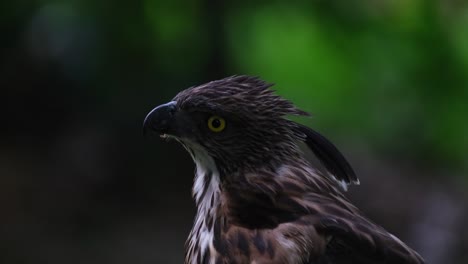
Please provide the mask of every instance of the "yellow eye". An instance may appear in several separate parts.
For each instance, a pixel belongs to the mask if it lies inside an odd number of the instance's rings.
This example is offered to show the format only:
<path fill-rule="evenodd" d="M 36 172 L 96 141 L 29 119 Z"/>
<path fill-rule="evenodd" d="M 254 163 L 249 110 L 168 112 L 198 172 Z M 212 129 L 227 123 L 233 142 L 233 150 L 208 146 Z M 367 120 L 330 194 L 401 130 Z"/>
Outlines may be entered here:
<path fill-rule="evenodd" d="M 226 125 L 226 121 L 222 118 L 218 116 L 213 116 L 209 118 L 208 123 L 208 127 L 211 131 L 216 132 L 220 132 L 224 130 Z"/>

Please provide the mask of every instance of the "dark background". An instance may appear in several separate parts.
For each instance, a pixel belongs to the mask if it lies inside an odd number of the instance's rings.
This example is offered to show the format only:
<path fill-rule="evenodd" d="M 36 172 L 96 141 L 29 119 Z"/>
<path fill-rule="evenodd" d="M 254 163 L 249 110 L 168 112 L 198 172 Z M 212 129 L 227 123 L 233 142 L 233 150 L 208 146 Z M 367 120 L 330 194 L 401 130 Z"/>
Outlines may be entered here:
<path fill-rule="evenodd" d="M 299 120 L 320 131 L 336 143 L 349 159 L 361 179 L 361 186 L 350 188 L 349 196 L 367 215 L 419 251 L 429 263 L 468 263 L 467 155 L 468 141 L 468 2 L 460 0 L 417 0 L 349 1 L 327 0 L 299 1 L 294 4 L 271 1 L 222 1 L 199 0 L 161 2 L 148 0 L 126 1 L 31 1 L 19 0 L 0 2 L 0 263 L 88 263 L 182 263 L 184 245 L 195 211 L 191 193 L 194 166 L 188 154 L 179 145 L 142 137 L 142 121 L 147 112 L 157 105 L 169 101 L 177 92 L 190 86 L 235 74 L 253 74 L 277 84 L 277 92 L 313 114 L 315 118 Z"/>

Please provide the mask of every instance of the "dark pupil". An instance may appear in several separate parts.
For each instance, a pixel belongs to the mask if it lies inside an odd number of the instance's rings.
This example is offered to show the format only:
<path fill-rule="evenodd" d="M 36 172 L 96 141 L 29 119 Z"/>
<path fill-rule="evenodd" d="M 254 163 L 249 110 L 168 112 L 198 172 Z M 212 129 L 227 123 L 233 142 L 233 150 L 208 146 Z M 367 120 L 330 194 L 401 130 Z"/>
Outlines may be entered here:
<path fill-rule="evenodd" d="M 221 125 L 221 123 L 219 119 L 214 119 L 212 122 L 212 126 L 215 128 L 219 128 Z"/>

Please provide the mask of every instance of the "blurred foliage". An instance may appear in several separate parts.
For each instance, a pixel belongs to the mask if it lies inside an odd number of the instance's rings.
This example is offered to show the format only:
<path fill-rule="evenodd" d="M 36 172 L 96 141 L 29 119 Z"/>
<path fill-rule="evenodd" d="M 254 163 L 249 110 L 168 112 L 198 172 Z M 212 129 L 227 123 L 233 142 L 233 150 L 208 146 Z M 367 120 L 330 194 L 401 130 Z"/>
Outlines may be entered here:
<path fill-rule="evenodd" d="M 183 74 L 181 85 L 195 84 L 190 79 L 203 81 L 231 74 L 254 74 L 277 84 L 276 89 L 306 110 L 315 114 L 314 124 L 332 133 L 343 133 L 340 137 L 364 139 L 377 148 L 404 157 L 420 157 L 421 161 L 441 159 L 448 164 L 466 168 L 466 151 L 468 147 L 468 32 L 468 4 L 463 1 L 420 0 L 350 1 L 325 0 L 285 2 L 278 1 L 228 2 L 221 4 L 214 1 L 154 1 L 148 0 L 132 2 L 96 1 L 6 1 L 1 4 L 2 30 L 6 32 L 30 25 L 28 38 L 45 37 L 51 46 L 39 48 L 34 40 L 27 44 L 36 54 L 51 53 L 74 78 L 86 82 L 103 101 L 121 85 L 121 81 L 113 77 L 116 73 L 144 79 L 142 83 L 149 83 L 152 73 L 157 73 L 168 82 Z M 173 86 L 164 90 L 169 95 L 185 86 Z M 137 64 L 140 71 L 128 69 Z M 46 37 L 41 30 L 48 30 Z"/>
<path fill-rule="evenodd" d="M 231 12 L 227 31 L 231 50 L 232 68 L 241 69 L 249 73 L 259 75 L 278 84 L 277 89 L 304 109 L 317 114 L 315 121 L 320 126 L 352 136 L 364 138 L 379 148 L 407 157 L 418 157 L 422 160 L 441 159 L 454 165 L 466 166 L 466 151 L 468 147 L 468 70 L 466 66 L 467 46 L 459 43 L 467 40 L 466 22 L 468 15 L 467 5 L 434 1 L 413 1 L 368 1 L 367 5 L 357 4 L 356 0 L 344 5 L 341 1 L 320 1 L 294 6 L 287 4 L 276 4 L 253 9 L 246 8 Z"/>

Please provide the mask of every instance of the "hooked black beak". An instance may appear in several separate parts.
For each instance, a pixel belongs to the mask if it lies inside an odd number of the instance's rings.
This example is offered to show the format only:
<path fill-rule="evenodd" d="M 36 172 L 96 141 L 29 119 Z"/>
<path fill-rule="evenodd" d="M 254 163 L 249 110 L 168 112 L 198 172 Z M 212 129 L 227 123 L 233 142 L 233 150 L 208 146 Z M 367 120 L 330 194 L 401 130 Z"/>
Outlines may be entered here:
<path fill-rule="evenodd" d="M 170 133 L 172 123 L 174 115 L 176 111 L 176 101 L 171 101 L 171 102 L 158 106 L 152 110 L 148 113 L 144 120 L 143 127 L 143 134 L 146 135 L 150 132 L 154 132 L 160 135 L 165 135 L 166 133 Z"/>

